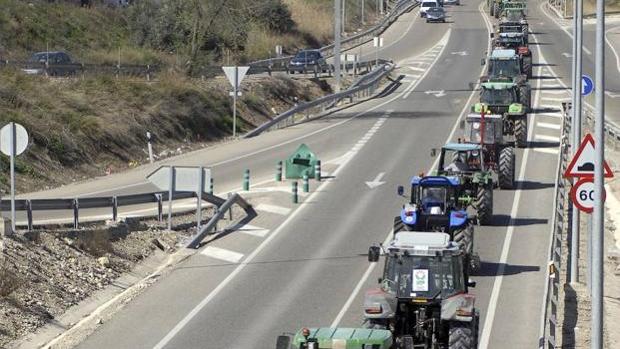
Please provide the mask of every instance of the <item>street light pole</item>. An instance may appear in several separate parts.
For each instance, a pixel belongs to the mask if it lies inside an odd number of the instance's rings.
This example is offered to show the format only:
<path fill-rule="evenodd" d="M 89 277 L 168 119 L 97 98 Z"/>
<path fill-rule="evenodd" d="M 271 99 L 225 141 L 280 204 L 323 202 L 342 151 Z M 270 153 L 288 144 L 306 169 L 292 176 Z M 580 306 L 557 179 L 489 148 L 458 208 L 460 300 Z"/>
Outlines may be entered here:
<path fill-rule="evenodd" d="M 335 38 L 334 49 L 335 86 L 335 91 L 336 93 L 340 92 L 340 79 L 341 69 L 340 65 L 341 43 L 341 26 L 340 19 L 341 21 L 341 16 L 340 12 L 341 8 L 340 0 L 335 0 L 335 4 L 334 23 L 334 34 Z"/>
<path fill-rule="evenodd" d="M 604 269 L 603 258 L 604 228 L 603 181 L 604 170 L 603 166 L 604 158 L 604 136 L 605 106 L 604 95 L 605 83 L 604 79 L 605 47 L 604 31 L 605 27 L 605 0 L 596 0 L 596 17 L 595 76 L 595 121 L 594 125 L 595 137 L 594 180 L 594 201 L 592 247 L 592 287 L 591 348 L 603 348 L 603 298 L 604 294 L 603 273 Z"/>

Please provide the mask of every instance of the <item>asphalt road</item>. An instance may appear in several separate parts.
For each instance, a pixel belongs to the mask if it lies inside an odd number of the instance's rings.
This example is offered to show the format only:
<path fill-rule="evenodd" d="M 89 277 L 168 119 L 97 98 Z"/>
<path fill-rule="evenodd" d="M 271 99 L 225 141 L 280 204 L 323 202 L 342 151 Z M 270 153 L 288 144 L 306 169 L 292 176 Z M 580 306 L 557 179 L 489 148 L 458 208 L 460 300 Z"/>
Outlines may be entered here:
<path fill-rule="evenodd" d="M 379 97 L 337 113 L 328 118 L 182 156 L 165 162 L 181 165 L 211 165 L 216 179 L 216 191 L 228 191 L 240 187 L 243 169 L 250 168 L 255 182 L 268 182 L 272 177 L 276 161 L 285 158 L 303 141 L 326 162 L 330 178 L 314 188 L 301 205 L 293 206 L 288 195 L 278 194 L 270 198 L 270 206 L 258 205 L 259 217 L 250 223 L 262 229 L 263 234 L 233 233 L 209 244 L 143 293 L 81 344 L 79 348 L 273 348 L 277 334 L 294 331 L 303 326 L 361 326 L 363 290 L 375 286 L 382 265 L 368 265 L 365 254 L 369 245 L 385 240 L 402 201 L 394 192 L 398 184 L 406 184 L 412 175 L 429 170 L 435 161 L 429 154 L 431 149 L 459 136 L 458 122 L 478 95 L 468 89 L 469 82 L 477 81 L 481 71 L 480 60 L 488 46 L 488 22 L 480 13 L 479 2 L 465 1 L 463 6 L 449 8 L 450 24 L 427 24 L 417 19 L 417 11 L 402 17 L 385 35 L 394 39 L 383 53 L 399 63 L 400 85 Z M 569 93 L 554 87 L 559 84 L 554 66 L 547 65 L 557 58 L 547 45 L 533 44 L 534 56 L 538 63 L 533 81 L 536 112 L 530 116 L 530 147 L 517 151 L 518 190 L 495 191 L 495 217 L 492 226 L 476 227 L 477 249 L 483 261 L 482 272 L 473 278 L 479 283 L 474 291 L 481 314 L 481 348 L 532 348 L 538 346 L 552 208 L 552 196 L 561 121 L 557 106 Z M 125 174 L 36 194 L 37 197 L 105 195 L 146 191 L 152 189 L 142 179 L 153 168 L 148 166 Z M 380 176 L 385 183 L 373 189 L 364 183 Z M 533 22 L 532 27 L 542 40 L 544 30 Z"/>

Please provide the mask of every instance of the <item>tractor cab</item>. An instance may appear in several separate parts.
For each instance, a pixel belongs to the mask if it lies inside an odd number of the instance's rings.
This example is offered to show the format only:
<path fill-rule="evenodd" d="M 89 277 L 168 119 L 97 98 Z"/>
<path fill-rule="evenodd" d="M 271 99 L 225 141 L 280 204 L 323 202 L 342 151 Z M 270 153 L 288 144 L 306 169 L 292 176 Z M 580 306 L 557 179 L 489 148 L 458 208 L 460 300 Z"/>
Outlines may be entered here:
<path fill-rule="evenodd" d="M 276 349 L 331 349 L 336 348 L 359 349 L 391 349 L 393 343 L 392 334 L 389 330 L 358 328 L 340 328 L 320 327 L 318 328 L 303 328 L 293 335 L 283 334 L 277 338 Z"/>
<path fill-rule="evenodd" d="M 482 147 L 480 144 L 466 143 L 449 143 L 442 147 L 438 167 L 438 175 L 471 174 L 477 172 L 486 171 L 484 161 L 482 161 Z"/>
<path fill-rule="evenodd" d="M 465 142 L 470 143 L 489 145 L 501 144 L 504 143 L 503 130 L 503 119 L 502 115 L 496 114 L 476 114 L 472 113 L 467 116 L 465 122 Z"/>
<path fill-rule="evenodd" d="M 491 112 L 496 114 L 513 113 L 520 113 L 523 106 L 520 104 L 519 91 L 516 84 L 509 82 L 487 82 L 481 84 L 480 102 L 473 106 L 472 107 L 472 113 L 479 113 L 488 108 Z"/>
<path fill-rule="evenodd" d="M 494 49 L 488 59 L 487 75 L 480 78 L 482 82 L 509 82 L 525 80 L 527 74 L 523 72 L 523 69 L 520 58 L 514 49 Z"/>

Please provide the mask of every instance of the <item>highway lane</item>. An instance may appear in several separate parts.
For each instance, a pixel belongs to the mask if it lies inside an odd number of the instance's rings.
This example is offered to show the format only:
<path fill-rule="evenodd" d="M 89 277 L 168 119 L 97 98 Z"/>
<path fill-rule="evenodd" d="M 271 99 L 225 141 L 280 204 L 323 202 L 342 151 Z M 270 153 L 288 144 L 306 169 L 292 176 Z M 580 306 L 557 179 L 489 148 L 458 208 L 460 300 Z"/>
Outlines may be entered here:
<path fill-rule="evenodd" d="M 447 47 L 436 51 L 441 54 L 432 72 L 409 94 L 402 88 L 400 97 L 375 112 L 364 115 L 366 120 L 387 119 L 375 135 L 361 148 L 361 152 L 313 197 L 300 213 L 291 217 L 273 233 L 275 237 L 222 288 L 209 299 L 211 289 L 192 290 L 175 299 L 174 307 L 166 308 L 167 318 L 153 317 L 156 313 L 147 306 L 150 302 L 137 300 L 143 305 L 130 306 L 117 318 L 105 325 L 81 347 L 95 348 L 113 344 L 117 347 L 152 347 L 158 338 L 165 338 L 158 343 L 165 348 L 203 347 L 224 348 L 271 347 L 276 334 L 306 325 L 313 326 L 330 324 L 337 315 L 367 267 L 364 255 L 368 245 L 384 239 L 400 204 L 393 194 L 395 184 L 406 183 L 412 174 L 428 168 L 433 161 L 428 155 L 429 147 L 441 145 L 450 134 L 471 93 L 457 88 L 477 79 L 479 72 L 479 56 L 452 57 L 451 52 L 467 50 L 484 52 L 487 35 L 476 4 L 469 4 L 455 22 L 463 26 L 451 32 Z M 538 202 L 543 207 L 551 197 L 548 175 L 554 166 L 553 153 L 541 152 L 541 157 L 526 155 L 526 159 L 544 163 L 538 166 L 523 166 L 525 182 L 517 200 L 513 191 L 496 192 L 496 226 L 477 229 L 478 248 L 485 264 L 476 290 L 485 323 L 488 307 L 493 309 L 493 332 L 487 331 L 488 348 L 506 342 L 506 338 L 514 338 L 516 344 L 537 344 L 538 324 L 549 230 L 545 216 L 532 202 Z M 190 263 L 195 266 L 191 277 L 202 286 L 213 272 L 212 260 L 201 262 L 195 258 Z M 380 172 L 386 172 L 387 185 L 371 190 L 363 184 Z M 165 279 L 140 299 L 157 299 L 165 305 L 168 298 L 160 298 L 164 283 L 170 285 Z M 342 324 L 358 326 L 361 307 L 357 306 L 345 314 Z M 184 314 L 190 314 L 171 332 L 161 330 Z M 129 334 L 127 324 L 137 319 L 145 325 Z M 424 92 L 443 88 L 448 96 L 438 97 Z M 191 307 L 199 303 L 193 298 L 198 291 L 205 297 L 199 309 Z M 522 324 L 519 331 L 510 330 L 511 318 Z M 498 286 L 497 270 L 502 271 L 506 280 Z M 127 336 L 117 336 L 124 327 Z M 531 130 L 531 138 L 535 138 L 538 131 Z M 211 288 L 220 280 L 215 276 Z M 525 158 L 519 151 L 519 162 Z M 505 227 L 512 219 L 512 228 Z"/>

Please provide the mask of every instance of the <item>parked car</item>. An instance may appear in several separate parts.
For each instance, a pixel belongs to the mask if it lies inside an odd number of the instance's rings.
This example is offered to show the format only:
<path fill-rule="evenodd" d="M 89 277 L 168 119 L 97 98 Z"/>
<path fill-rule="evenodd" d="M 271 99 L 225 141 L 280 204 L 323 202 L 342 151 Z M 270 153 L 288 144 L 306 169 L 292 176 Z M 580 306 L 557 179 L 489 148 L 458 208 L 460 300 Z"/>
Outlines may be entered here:
<path fill-rule="evenodd" d="M 47 68 L 47 74 L 54 76 L 61 75 L 59 76 L 75 75 L 79 67 L 79 63 L 74 62 L 68 53 L 61 51 L 51 51 L 47 52 L 39 52 L 35 53 L 28 59 L 26 68 L 21 70 L 27 74 L 31 75 L 44 74 Z"/>
<path fill-rule="evenodd" d="M 437 7 L 441 7 L 441 4 L 437 1 L 433 0 L 431 1 L 424 1 L 421 3 L 419 12 L 421 17 L 426 17 L 426 12 L 427 14 L 428 9 Z"/>
<path fill-rule="evenodd" d="M 446 21 L 445 11 L 444 8 L 440 7 L 432 7 L 427 10 L 426 15 L 426 21 L 427 23 L 432 22 L 441 22 L 445 23 Z"/>
<path fill-rule="evenodd" d="M 319 50 L 302 50 L 297 53 L 289 62 L 288 66 L 288 70 L 290 74 L 294 74 L 296 72 L 302 73 L 303 72 L 326 72 L 328 68 L 325 58 Z"/>

